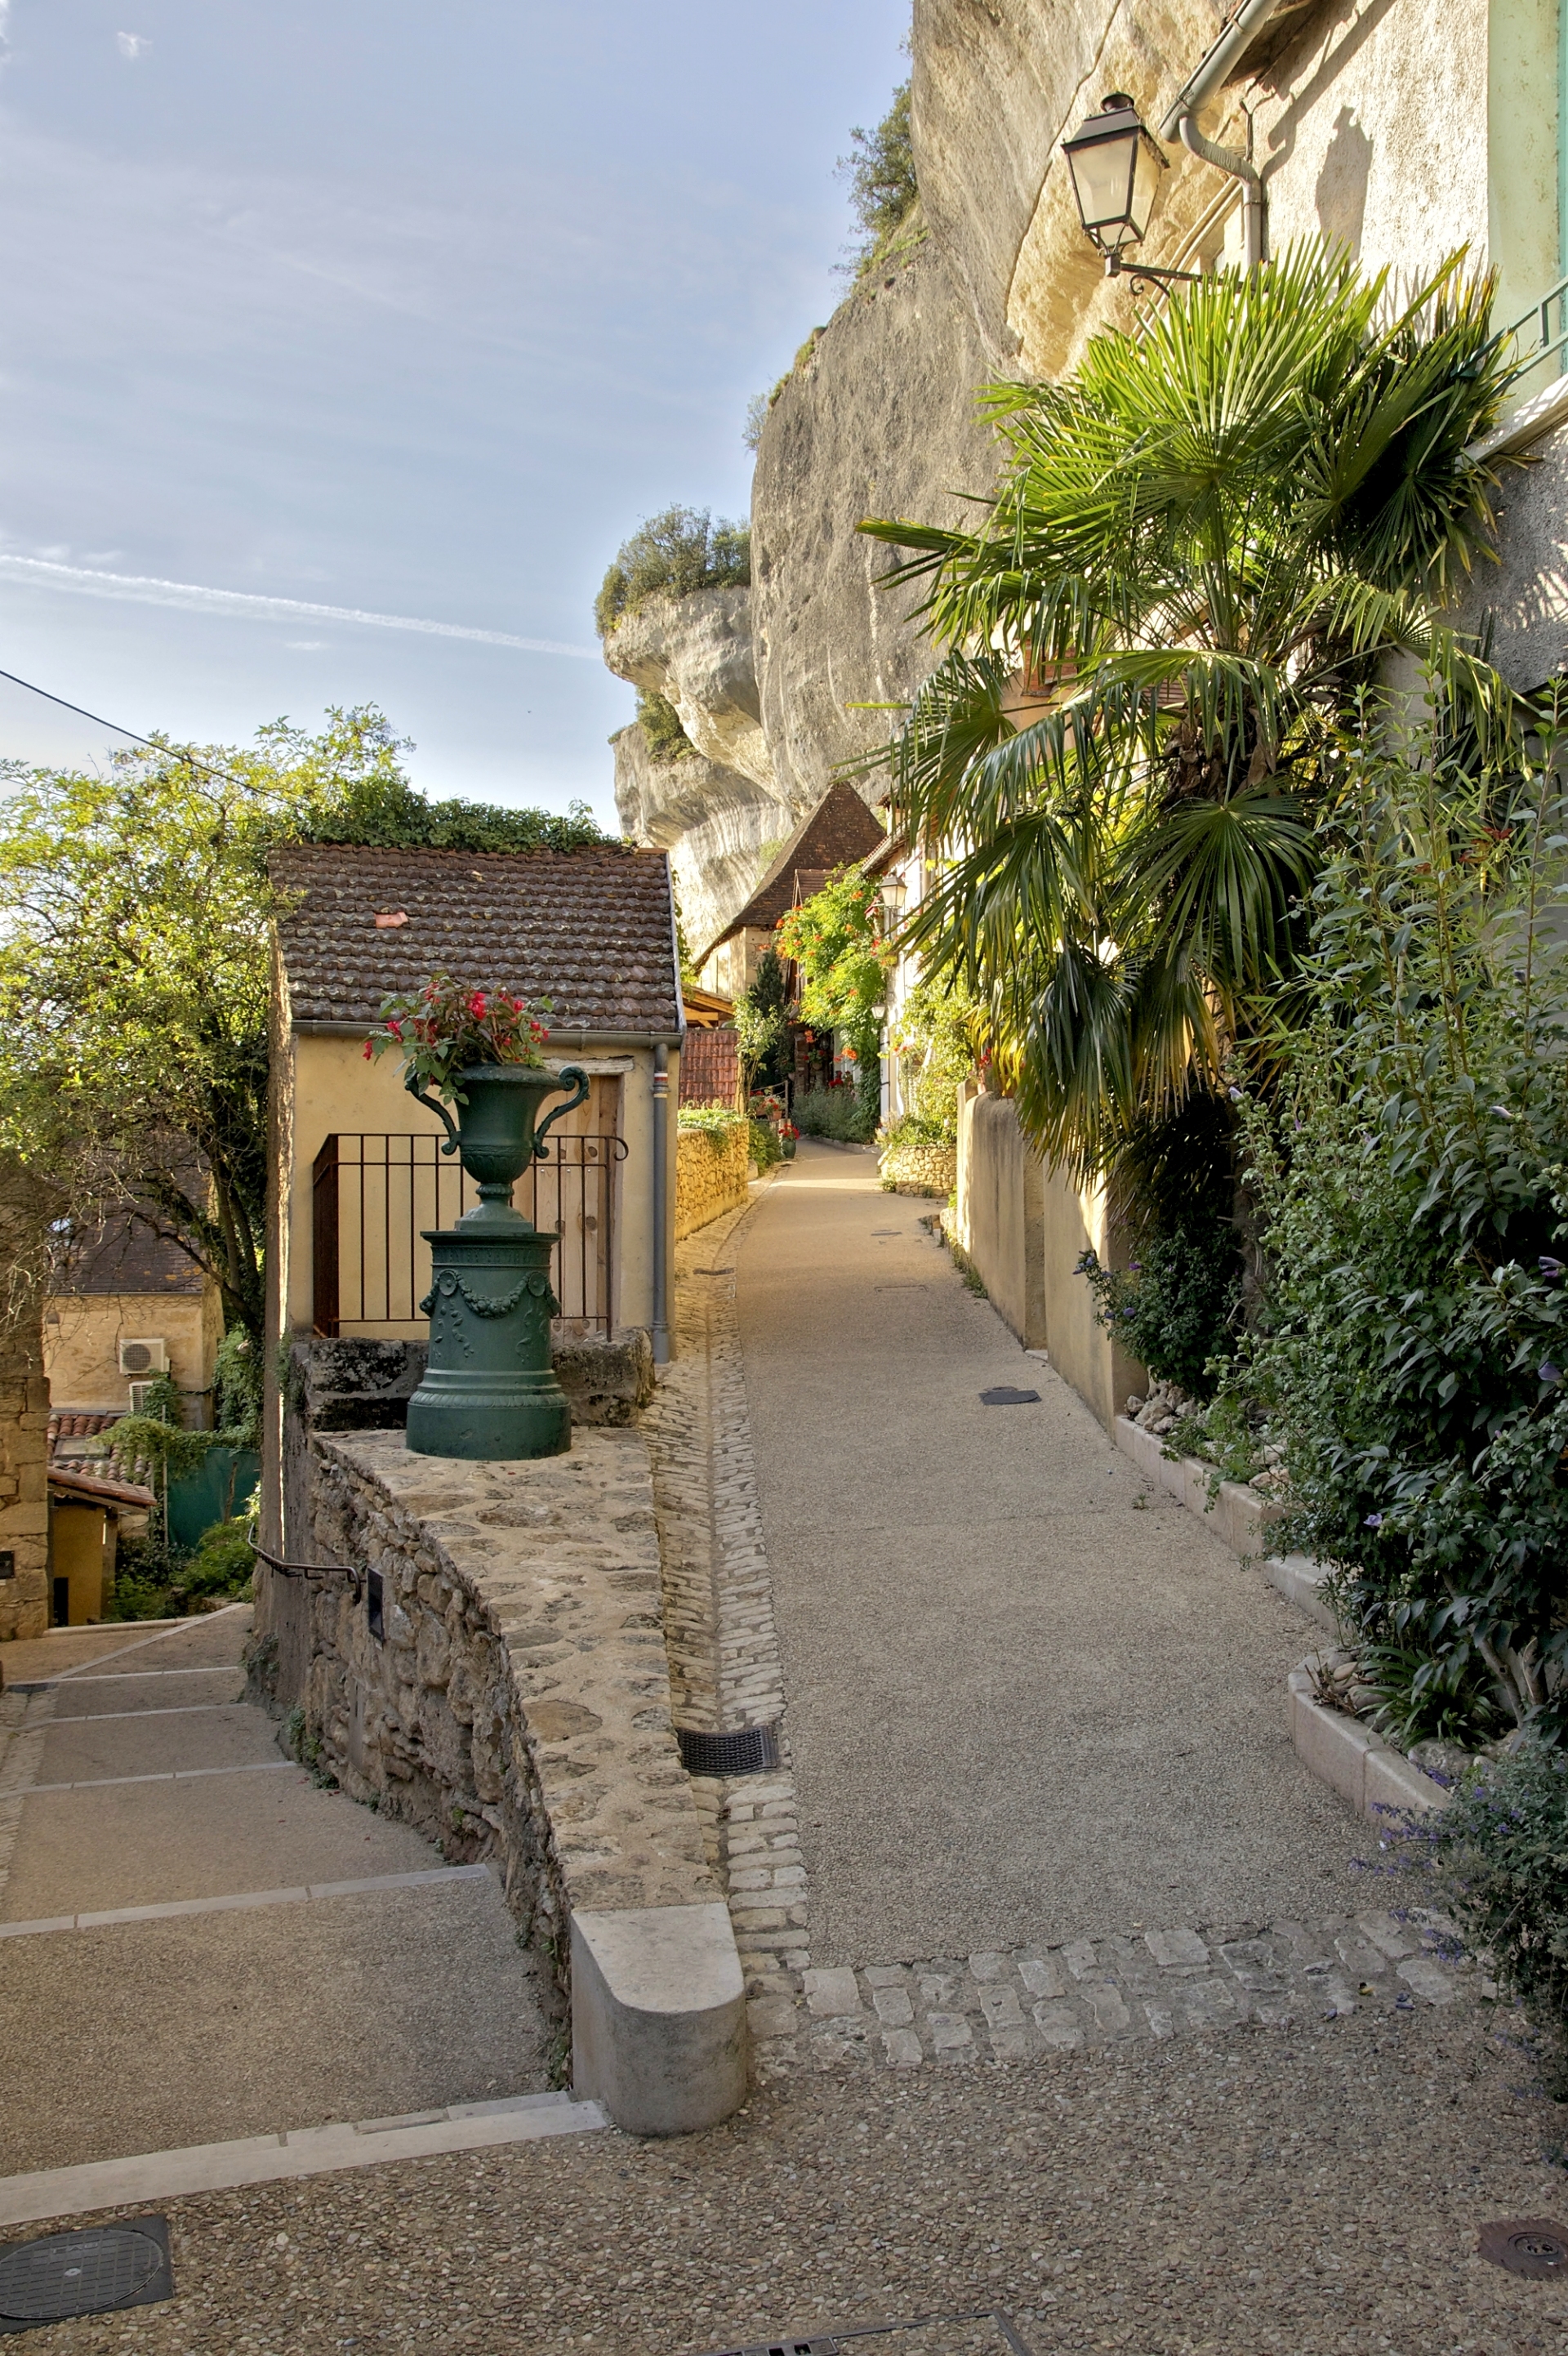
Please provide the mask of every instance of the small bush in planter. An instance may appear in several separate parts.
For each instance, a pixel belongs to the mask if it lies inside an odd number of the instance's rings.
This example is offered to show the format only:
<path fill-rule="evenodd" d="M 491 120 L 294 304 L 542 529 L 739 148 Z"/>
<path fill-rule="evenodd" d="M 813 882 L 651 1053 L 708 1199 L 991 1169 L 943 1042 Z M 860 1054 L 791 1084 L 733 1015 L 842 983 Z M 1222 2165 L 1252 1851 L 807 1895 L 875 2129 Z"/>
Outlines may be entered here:
<path fill-rule="evenodd" d="M 1403 1828 L 1401 1865 L 1426 1864 L 1437 1892 L 1470 1949 L 1485 1955 L 1501 1989 L 1522 2005 L 1545 2042 L 1548 2089 L 1557 2100 L 1568 2098 L 1568 1752 L 1528 1736 L 1509 1755 L 1477 1764 L 1453 1791 L 1447 1807 Z"/>

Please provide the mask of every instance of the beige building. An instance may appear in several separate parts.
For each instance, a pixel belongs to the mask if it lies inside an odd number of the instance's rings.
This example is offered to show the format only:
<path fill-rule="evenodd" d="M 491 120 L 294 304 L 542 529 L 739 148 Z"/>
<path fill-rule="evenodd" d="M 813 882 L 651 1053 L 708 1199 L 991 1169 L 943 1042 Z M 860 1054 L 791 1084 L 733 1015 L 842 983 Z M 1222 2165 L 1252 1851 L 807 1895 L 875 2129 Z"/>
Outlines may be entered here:
<path fill-rule="evenodd" d="M 58 1415 L 127 1413 L 133 1408 L 134 1386 L 160 1375 L 171 1376 L 185 1396 L 187 1422 L 197 1429 L 210 1425 L 213 1374 L 223 1323 L 218 1288 L 182 1250 L 133 1214 L 118 1214 L 72 1240 L 59 1258 L 43 1312 L 44 1360 L 52 1412 Z"/>
<path fill-rule="evenodd" d="M 561 1307 L 556 1343 L 612 1343 L 646 1333 L 656 1357 L 667 1355 L 675 1194 L 675 1121 L 683 1013 L 667 856 L 610 846 L 522 854 L 300 846 L 275 854 L 272 873 L 289 905 L 278 929 L 272 1052 L 272 1144 L 268 1256 L 270 1362 L 295 1342 L 420 1346 L 429 1335 L 419 1304 L 430 1283 L 430 1250 L 421 1230 L 451 1223 L 478 1199 L 457 1159 L 440 1151 L 447 1135 L 437 1115 L 406 1093 L 397 1055 L 368 1061 L 365 1044 L 387 996 L 415 991 L 434 973 L 552 1002 L 547 1062 L 583 1066 L 592 1080 L 588 1101 L 550 1130 L 548 1158 L 517 1183 L 517 1207 L 560 1237 L 552 1279 Z M 270 1406 L 269 1461 L 281 1462 L 283 1405 L 275 1396 Z"/>

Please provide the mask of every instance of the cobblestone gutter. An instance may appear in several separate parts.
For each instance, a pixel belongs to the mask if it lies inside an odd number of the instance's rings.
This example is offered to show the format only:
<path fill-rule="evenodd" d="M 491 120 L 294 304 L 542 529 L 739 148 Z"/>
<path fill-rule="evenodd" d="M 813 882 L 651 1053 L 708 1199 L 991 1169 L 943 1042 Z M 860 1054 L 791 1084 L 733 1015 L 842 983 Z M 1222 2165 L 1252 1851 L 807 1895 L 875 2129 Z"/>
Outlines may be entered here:
<path fill-rule="evenodd" d="M 363 1572 L 312 1581 L 304 1739 L 349 1792 L 418 1825 L 452 1857 L 493 1858 L 525 1934 L 548 1962 L 572 2027 L 575 2083 L 639 2132 L 673 2132 L 725 2115 L 744 2087 L 740 1971 L 689 1787 L 673 1739 L 647 1445 L 638 1431 L 577 1430 L 570 1455 L 526 1464 L 476 1464 L 408 1454 L 400 1431 L 317 1436 L 314 1558 Z"/>

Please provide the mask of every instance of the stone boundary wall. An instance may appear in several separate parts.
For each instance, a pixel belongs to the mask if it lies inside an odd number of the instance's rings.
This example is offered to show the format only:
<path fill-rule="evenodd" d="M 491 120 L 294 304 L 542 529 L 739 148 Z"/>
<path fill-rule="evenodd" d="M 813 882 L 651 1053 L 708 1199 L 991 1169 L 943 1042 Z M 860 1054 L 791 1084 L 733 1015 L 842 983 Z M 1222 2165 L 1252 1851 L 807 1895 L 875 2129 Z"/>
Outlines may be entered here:
<path fill-rule="evenodd" d="M 731 1130 L 720 1135 L 699 1129 L 677 1130 L 675 1241 L 678 1242 L 729 1210 L 746 1203 L 750 1151 L 749 1130 L 745 1121 L 738 1119 Z"/>
<path fill-rule="evenodd" d="M 742 2098 L 745 2073 L 741 1979 L 720 1891 L 705 1858 L 701 1826 L 674 1739 L 660 1607 L 660 1569 L 646 1442 L 638 1431 L 578 1430 L 569 1454 L 531 1462 L 478 1463 L 408 1454 L 400 1431 L 315 1436 L 312 1559 L 352 1569 L 290 1582 L 308 1599 L 303 1748 L 353 1794 L 415 1825 L 455 1861 L 489 1858 L 571 2023 L 577 2092 L 601 2098 L 618 2123 L 642 2133 L 678 2132 L 714 2122 Z"/>
<path fill-rule="evenodd" d="M 0 1548 L 11 1558 L 0 1581 L 0 1641 L 40 1636 L 50 1625 L 48 1586 L 48 1513 L 47 1482 L 49 1393 L 43 1369 L 40 1333 L 36 1314 L 20 1322 L 0 1344 Z"/>
<path fill-rule="evenodd" d="M 933 1197 L 946 1203 L 957 1184 L 957 1144 L 895 1142 L 883 1150 L 879 1162 L 880 1173 L 883 1186 L 896 1193 Z"/>

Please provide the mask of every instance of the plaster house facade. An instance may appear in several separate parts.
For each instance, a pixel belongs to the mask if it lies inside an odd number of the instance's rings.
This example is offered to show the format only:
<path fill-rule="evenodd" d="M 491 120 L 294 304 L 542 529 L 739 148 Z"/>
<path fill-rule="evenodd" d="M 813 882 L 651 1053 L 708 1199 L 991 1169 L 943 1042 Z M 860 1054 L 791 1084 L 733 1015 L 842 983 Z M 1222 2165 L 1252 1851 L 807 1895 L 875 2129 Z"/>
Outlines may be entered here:
<path fill-rule="evenodd" d="M 133 1385 L 163 1373 L 171 1376 L 184 1395 L 186 1420 L 193 1429 L 209 1426 L 215 1362 L 222 1333 L 222 1313 L 217 1285 L 177 1247 L 133 1213 L 119 1213 L 71 1240 L 59 1257 L 43 1309 L 44 1362 L 55 1416 L 112 1416 L 132 1410 Z"/>

